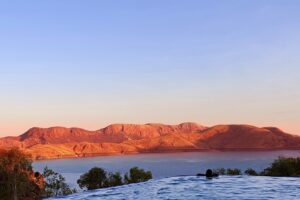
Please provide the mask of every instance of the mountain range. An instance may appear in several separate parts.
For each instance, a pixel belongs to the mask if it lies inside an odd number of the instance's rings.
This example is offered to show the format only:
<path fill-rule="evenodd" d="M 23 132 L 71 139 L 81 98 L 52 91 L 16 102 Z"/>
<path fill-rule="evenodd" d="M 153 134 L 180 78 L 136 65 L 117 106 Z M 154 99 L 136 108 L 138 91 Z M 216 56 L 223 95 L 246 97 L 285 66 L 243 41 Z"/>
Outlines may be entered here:
<path fill-rule="evenodd" d="M 300 149 L 300 136 L 289 134 L 275 127 L 265 127 L 261 128 L 248 125 L 217 125 L 212 127 L 208 127 L 193 123 L 188 122 L 177 125 L 153 124 L 146 124 L 142 125 L 132 124 L 114 124 L 95 131 L 90 131 L 79 128 L 66 128 L 62 127 L 40 128 L 31 128 L 22 135 L 15 137 L 8 137 L 0 138 L 0 148 L 7 149 L 17 147 L 33 156 L 33 159 L 47 159 L 66 158 L 83 157 L 105 155 L 128 154 L 140 153 L 161 152 L 196 151 L 237 151 L 260 150 L 281 150 L 285 149 L 289 150 L 296 149 Z"/>

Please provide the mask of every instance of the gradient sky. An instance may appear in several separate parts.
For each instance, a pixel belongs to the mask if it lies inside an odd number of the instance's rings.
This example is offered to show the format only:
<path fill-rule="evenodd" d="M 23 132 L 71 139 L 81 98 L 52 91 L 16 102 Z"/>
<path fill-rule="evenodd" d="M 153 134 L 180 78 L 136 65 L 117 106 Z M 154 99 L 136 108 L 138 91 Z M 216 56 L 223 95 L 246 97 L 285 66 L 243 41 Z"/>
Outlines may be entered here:
<path fill-rule="evenodd" d="M 175 124 L 180 122 L 191 121 L 206 125 L 234 123 L 262 126 L 276 126 L 290 133 L 300 134 L 300 1 L 296 0 L 229 0 L 225 1 L 175 0 L 113 0 L 105 1 L 91 0 L 87 1 L 71 0 L 22 0 L 18 1 L 0 1 L 0 136 L 21 134 L 33 126 L 44 127 L 55 126 L 80 127 L 92 130 L 100 128 L 112 123 L 138 123 L 157 122 Z"/>

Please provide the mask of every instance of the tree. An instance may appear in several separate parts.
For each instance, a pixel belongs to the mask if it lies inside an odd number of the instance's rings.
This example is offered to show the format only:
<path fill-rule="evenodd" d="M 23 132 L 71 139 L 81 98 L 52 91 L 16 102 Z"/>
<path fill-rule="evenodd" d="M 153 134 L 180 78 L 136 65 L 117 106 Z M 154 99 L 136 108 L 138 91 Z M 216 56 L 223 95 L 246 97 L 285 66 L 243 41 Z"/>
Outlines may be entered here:
<path fill-rule="evenodd" d="M 109 173 L 108 176 L 106 186 L 109 187 L 119 186 L 124 184 L 123 181 L 123 179 L 120 173 L 118 172 L 114 173 Z"/>
<path fill-rule="evenodd" d="M 80 179 L 77 180 L 77 182 L 80 187 L 80 188 L 90 190 L 102 188 L 113 187 L 126 184 L 142 182 L 146 181 L 152 178 L 152 173 L 149 171 L 145 171 L 136 167 L 130 169 L 129 176 L 127 172 L 124 178 L 124 182 L 120 172 L 111 173 L 107 173 L 104 169 L 96 167 L 95 167 L 91 169 L 86 173 L 80 176 Z"/>
<path fill-rule="evenodd" d="M 271 165 L 271 166 L 265 169 L 261 174 L 261 175 L 270 176 L 282 176 L 286 177 L 293 176 L 300 176 L 300 157 L 296 158 L 290 158 L 280 157 L 274 161 Z"/>
<path fill-rule="evenodd" d="M 219 169 L 214 169 L 213 172 L 214 174 L 225 175 L 226 173 L 226 172 L 225 168 L 217 168 Z"/>
<path fill-rule="evenodd" d="M 20 199 L 24 200 L 28 199 L 40 199 L 42 191 L 44 187 L 44 183 L 43 178 L 38 172 L 34 173 L 32 167 L 32 162 L 30 156 L 21 152 L 19 149 L 15 148 L 10 150 L 2 150 L 0 153 L 0 195 L 1 199 L 6 200 L 12 200 L 10 199 L 16 200 Z"/>
<path fill-rule="evenodd" d="M 78 185 L 79 183 L 80 188 L 87 188 L 85 189 L 90 190 L 97 189 L 107 187 L 107 173 L 104 169 L 96 167 L 95 167 L 91 169 L 86 173 L 80 176 L 80 179 L 77 180 Z"/>
<path fill-rule="evenodd" d="M 130 169 L 129 174 L 129 176 L 127 172 L 125 175 L 125 182 L 126 184 L 135 183 L 144 182 L 149 180 L 152 179 L 152 175 L 151 171 L 144 171 L 144 169 L 139 169 L 138 167 L 134 167 Z"/>
<path fill-rule="evenodd" d="M 254 169 L 250 168 L 249 167 L 246 171 L 245 169 L 245 174 L 252 176 L 257 176 L 258 174 Z"/>
<path fill-rule="evenodd" d="M 241 170 L 236 168 L 234 169 L 232 169 L 228 168 L 226 172 L 227 175 L 241 175 Z"/>
<path fill-rule="evenodd" d="M 45 184 L 44 197 L 55 197 L 59 196 L 68 195 L 76 192 L 76 190 L 74 189 L 70 189 L 69 185 L 65 182 L 65 178 L 60 174 L 56 172 L 55 172 L 47 167 L 45 167 L 43 172 L 43 176 L 45 180 Z"/>

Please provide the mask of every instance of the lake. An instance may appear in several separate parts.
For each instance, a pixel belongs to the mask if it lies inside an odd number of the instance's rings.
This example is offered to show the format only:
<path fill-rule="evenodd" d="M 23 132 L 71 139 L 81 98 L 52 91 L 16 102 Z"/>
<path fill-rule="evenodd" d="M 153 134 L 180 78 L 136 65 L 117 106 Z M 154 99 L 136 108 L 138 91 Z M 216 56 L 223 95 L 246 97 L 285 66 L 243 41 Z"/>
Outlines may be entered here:
<path fill-rule="evenodd" d="M 194 175 L 200 172 L 205 172 L 207 168 L 238 168 L 243 171 L 249 167 L 259 171 L 269 166 L 271 162 L 279 156 L 283 156 L 300 157 L 300 151 L 253 151 L 251 152 L 197 152 L 175 153 L 144 154 L 113 156 L 92 157 L 88 158 L 68 159 L 49 160 L 43 161 L 37 161 L 33 163 L 34 169 L 41 172 L 45 166 L 47 166 L 55 171 L 60 173 L 65 176 L 68 183 L 73 187 L 78 187 L 76 182 L 80 175 L 86 172 L 91 168 L 96 166 L 104 168 L 109 171 L 114 172 L 118 171 L 123 174 L 128 171 L 131 167 L 136 166 L 152 171 L 154 179 L 157 180 L 162 178 L 179 176 L 184 175 L 188 176 L 190 175 Z"/>

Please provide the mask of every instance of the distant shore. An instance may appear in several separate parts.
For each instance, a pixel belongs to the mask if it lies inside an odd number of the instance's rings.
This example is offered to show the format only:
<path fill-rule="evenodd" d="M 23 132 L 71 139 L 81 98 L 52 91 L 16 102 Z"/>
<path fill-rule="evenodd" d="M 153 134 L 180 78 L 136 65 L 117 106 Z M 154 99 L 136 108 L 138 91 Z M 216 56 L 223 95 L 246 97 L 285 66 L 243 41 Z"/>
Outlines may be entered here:
<path fill-rule="evenodd" d="M 41 160 L 65 158 L 75 158 L 116 155 L 123 155 L 143 153 L 186 152 L 221 151 L 263 151 L 286 150 L 300 150 L 300 136 L 293 135 L 285 132 L 275 127 L 258 127 L 250 125 L 240 124 L 218 125 L 210 127 L 191 122 L 186 122 L 177 125 L 157 124 L 113 124 L 95 131 L 91 131 L 78 128 L 53 127 L 47 128 L 32 128 L 23 134 L 17 137 L 10 137 L 0 138 L 0 148 L 7 149 L 18 148 L 27 153 L 32 155 L 32 159 L 37 160 Z"/>
<path fill-rule="evenodd" d="M 75 155 L 53 157 L 43 158 L 34 159 L 34 161 L 38 162 L 39 161 L 56 160 L 61 159 L 74 159 L 87 158 L 97 157 L 118 156 L 126 156 L 144 154 L 166 154 L 175 153 L 173 154 L 179 153 L 206 152 L 216 152 L 220 153 L 229 152 L 266 152 L 287 151 L 295 151 L 299 150 L 300 152 L 300 149 L 292 149 L 294 148 L 288 149 L 281 149 L 277 148 L 279 149 L 228 149 L 208 150 L 204 150 L 186 149 L 164 150 L 150 151 L 136 152 L 116 153 L 98 153 L 81 155 L 73 156 Z"/>

